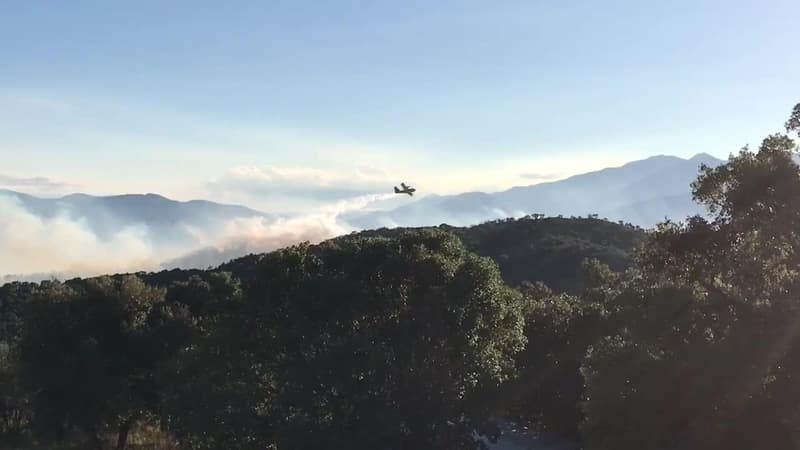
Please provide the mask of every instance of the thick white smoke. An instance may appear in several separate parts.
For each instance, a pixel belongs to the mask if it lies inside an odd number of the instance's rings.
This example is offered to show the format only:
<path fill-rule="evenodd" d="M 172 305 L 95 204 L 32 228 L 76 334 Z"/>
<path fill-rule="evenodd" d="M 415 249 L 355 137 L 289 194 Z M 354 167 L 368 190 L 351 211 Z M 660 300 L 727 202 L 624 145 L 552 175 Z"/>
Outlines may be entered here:
<path fill-rule="evenodd" d="M 252 253 L 262 253 L 306 241 L 315 243 L 356 230 L 341 220 L 340 216 L 349 212 L 367 207 L 371 203 L 391 198 L 395 194 L 375 194 L 361 196 L 336 202 L 326 206 L 314 213 L 294 217 L 272 220 L 259 217 L 233 219 L 227 223 L 221 235 L 205 237 L 206 245 L 201 249 L 166 262 L 163 267 L 200 268 L 213 267 L 234 258 Z"/>
<path fill-rule="evenodd" d="M 391 198 L 393 193 L 363 196 L 336 202 L 310 214 L 274 220 L 257 217 L 246 217 L 230 220 L 220 228 L 185 227 L 186 239 L 180 244 L 159 241 L 157 236 L 152 236 L 144 226 L 132 224 L 117 231 L 107 238 L 99 238 L 83 220 L 62 214 L 52 218 L 44 219 L 26 210 L 14 199 L 0 196 L 0 282 L 15 279 L 30 279 L 73 276 L 90 276 L 107 273 L 157 270 L 162 267 L 203 267 L 215 265 L 244 254 L 269 251 L 303 241 L 318 242 L 354 230 L 339 220 L 341 214 L 365 207 L 373 202 Z"/>
<path fill-rule="evenodd" d="M 146 269 L 158 266 L 158 254 L 148 242 L 147 230 L 140 227 L 133 226 L 120 230 L 107 240 L 100 240 L 83 222 L 61 215 L 45 220 L 27 211 L 18 202 L 6 197 L 0 197 L 0 274 L 50 273 L 62 271 L 92 274 L 108 271 L 123 271 L 141 268 Z"/>
<path fill-rule="evenodd" d="M 376 201 L 389 198 L 394 194 L 382 194 L 378 195 L 367 195 L 341 201 L 325 206 L 318 212 L 306 215 L 273 221 L 260 218 L 250 218 L 234 219 L 228 223 L 222 235 L 217 241 L 217 246 L 223 248 L 229 247 L 233 244 L 248 243 L 256 251 L 265 251 L 303 241 L 310 241 L 315 242 L 353 231 L 353 229 L 339 220 L 341 215 L 351 211 L 363 208 Z"/>

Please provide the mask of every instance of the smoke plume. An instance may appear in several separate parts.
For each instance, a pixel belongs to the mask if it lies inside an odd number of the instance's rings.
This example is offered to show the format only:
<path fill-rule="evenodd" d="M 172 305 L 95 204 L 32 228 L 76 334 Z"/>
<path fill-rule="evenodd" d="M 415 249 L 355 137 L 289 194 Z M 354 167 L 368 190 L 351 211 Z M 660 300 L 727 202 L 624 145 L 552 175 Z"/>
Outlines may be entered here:
<path fill-rule="evenodd" d="M 229 220 L 221 227 L 183 227 L 186 236 L 179 245 L 153 235 L 145 225 L 129 224 L 107 236 L 99 237 L 82 218 L 61 214 L 45 219 L 29 211 L 12 198 L 0 197 L 0 282 L 17 279 L 38 280 L 51 277 L 88 276 L 110 273 L 157 270 L 161 268 L 203 268 L 216 265 L 242 255 L 269 251 L 304 241 L 317 242 L 355 230 L 340 220 L 340 215 L 365 207 L 371 203 L 391 198 L 393 193 L 361 196 L 336 202 L 309 214 L 276 219 L 260 217 L 243 217 Z"/>
<path fill-rule="evenodd" d="M 202 268 L 213 267 L 240 256 L 253 253 L 262 253 L 306 241 L 314 243 L 357 230 L 340 219 L 346 213 L 367 207 L 369 204 L 391 198 L 395 194 L 373 194 L 342 200 L 326 206 L 315 213 L 276 220 L 270 220 L 258 217 L 234 219 L 228 222 L 222 235 L 207 239 L 209 245 L 163 264 L 162 268 Z"/>

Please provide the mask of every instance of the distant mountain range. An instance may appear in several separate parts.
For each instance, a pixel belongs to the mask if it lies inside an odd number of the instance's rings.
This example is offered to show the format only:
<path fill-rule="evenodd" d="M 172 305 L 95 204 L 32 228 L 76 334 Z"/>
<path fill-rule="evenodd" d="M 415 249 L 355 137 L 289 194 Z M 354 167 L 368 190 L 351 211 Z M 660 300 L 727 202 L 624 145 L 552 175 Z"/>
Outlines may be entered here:
<path fill-rule="evenodd" d="M 365 229 L 402 226 L 431 226 L 444 223 L 456 226 L 467 226 L 487 220 L 538 213 L 550 216 L 585 216 L 592 214 L 614 221 L 625 221 L 644 227 L 651 227 L 667 218 L 678 220 L 703 212 L 703 208 L 692 200 L 690 183 L 698 176 L 701 164 L 715 167 L 725 162 L 707 154 L 699 154 L 689 159 L 662 155 L 628 163 L 620 167 L 608 168 L 574 176 L 557 181 L 513 188 L 496 193 L 472 192 L 446 196 L 429 195 L 414 202 L 388 211 L 354 212 L 342 218 L 357 228 Z"/>
<path fill-rule="evenodd" d="M 655 156 L 616 167 L 581 174 L 557 181 L 517 187 L 495 193 L 473 192 L 445 196 L 429 195 L 393 209 L 349 212 L 339 218 L 355 228 L 364 229 L 401 226 L 430 226 L 445 223 L 456 226 L 466 226 L 494 219 L 537 213 L 549 215 L 582 216 L 593 214 L 615 221 L 621 220 L 645 227 L 652 226 L 666 218 L 679 219 L 702 211 L 701 207 L 692 201 L 690 183 L 696 179 L 701 164 L 716 166 L 725 162 L 707 154 L 699 154 L 689 159 L 672 156 Z M 80 218 L 100 237 L 109 236 L 125 226 L 140 224 L 163 236 L 171 235 L 178 224 L 204 228 L 236 218 L 257 217 L 272 219 L 274 215 L 242 206 L 221 204 L 203 200 L 175 201 L 156 194 L 101 196 L 74 194 L 58 198 L 41 198 L 22 193 L 0 189 L 0 196 L 15 197 L 28 212 L 47 220 L 63 213 L 72 218 Z"/>
<path fill-rule="evenodd" d="M 100 272 L 156 268 L 160 263 L 207 246 L 218 244 L 229 235 L 241 234 L 241 227 L 235 226 L 240 222 L 270 222 L 275 219 L 272 215 L 241 206 L 220 204 L 203 200 L 175 201 L 156 194 L 101 196 L 74 194 L 56 198 L 43 198 L 7 190 L 0 190 L 0 283 L 12 280 L 39 280 L 53 277 L 64 278 Z"/>
<path fill-rule="evenodd" d="M 516 187 L 500 192 L 471 192 L 455 195 L 431 195 L 415 197 L 402 206 L 386 209 L 349 212 L 330 219 L 340 224 L 332 227 L 316 220 L 288 219 L 242 206 L 221 204 L 203 200 L 175 201 L 156 194 L 103 196 L 73 194 L 58 198 L 41 198 L 22 193 L 0 189 L 0 209 L 11 207 L 11 211 L 0 211 L 0 250 L 21 251 L 12 231 L 21 239 L 32 239 L 24 234 L 25 221 L 9 221 L 14 212 L 35 216 L 51 224 L 48 229 L 58 230 L 52 223 L 65 220 L 96 235 L 96 241 L 66 242 L 57 235 L 53 236 L 55 254 L 68 252 L 73 263 L 82 262 L 89 245 L 97 245 L 94 260 L 104 260 L 96 253 L 113 252 L 117 262 L 125 259 L 127 238 L 119 239 L 123 231 L 135 241 L 130 245 L 141 255 L 157 259 L 162 267 L 201 268 L 217 265 L 247 253 L 266 251 L 302 240 L 326 239 L 347 229 L 367 229 L 448 225 L 464 227 L 496 219 L 534 214 L 569 217 L 594 215 L 613 221 L 623 221 L 645 228 L 651 227 L 668 217 L 677 221 L 703 212 L 703 208 L 692 201 L 690 184 L 698 175 L 701 164 L 716 166 L 725 162 L 706 154 L 699 154 L 689 159 L 670 156 L 657 156 L 552 182 Z M 64 275 L 73 268 L 52 267 Z M 20 280 L 31 273 L 19 273 L 12 278 Z M 111 246 L 99 245 L 95 242 L 114 242 Z M 18 267 L 7 259 L 7 267 Z M 47 273 L 33 278 L 48 278 Z M 11 226 L 6 233 L 2 226 Z"/>
<path fill-rule="evenodd" d="M 146 226 L 151 234 L 166 238 L 185 233 L 185 227 L 196 227 L 200 229 L 207 229 L 215 225 L 221 225 L 234 218 L 251 217 L 261 217 L 270 218 L 271 215 L 242 206 L 221 204 L 203 200 L 195 200 L 183 202 L 172 200 L 156 194 L 132 194 L 108 196 L 95 196 L 78 193 L 56 198 L 42 198 L 18 192 L 0 189 L 0 199 L 4 196 L 14 199 L 28 212 L 45 220 L 64 217 L 74 220 L 79 220 L 100 238 L 107 238 L 126 227 L 135 226 Z"/>

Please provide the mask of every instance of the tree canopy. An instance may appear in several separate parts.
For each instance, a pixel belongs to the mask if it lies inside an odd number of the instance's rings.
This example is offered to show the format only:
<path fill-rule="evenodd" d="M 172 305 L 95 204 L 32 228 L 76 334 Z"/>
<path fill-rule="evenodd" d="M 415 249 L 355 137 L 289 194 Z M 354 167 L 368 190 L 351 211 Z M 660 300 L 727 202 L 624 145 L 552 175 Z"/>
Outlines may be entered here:
<path fill-rule="evenodd" d="M 788 136 L 777 134 L 766 137 L 756 153 L 745 149 L 718 168 L 706 168 L 693 186 L 694 196 L 714 215 L 710 221 L 696 216 L 683 223 L 665 223 L 649 238 L 636 263 L 637 270 L 614 300 L 621 314 L 619 330 L 592 346 L 583 368 L 587 383 L 585 439 L 590 449 L 634 448 L 647 449 L 681 448 L 700 449 L 793 448 L 800 442 L 800 424 L 797 420 L 800 392 L 793 381 L 798 373 L 800 304 L 796 296 L 800 289 L 800 238 L 796 232 L 800 223 L 800 169 L 793 161 L 794 144 Z"/>
<path fill-rule="evenodd" d="M 116 278 L 103 277 L 66 283 L 44 282 L 26 305 L 26 317 L 17 346 L 19 378 L 23 387 L 30 394 L 36 424 L 41 433 L 62 440 L 69 427 L 75 427 L 87 435 L 92 446 L 101 448 L 100 435 L 113 429 L 119 433 L 119 446 L 124 447 L 130 425 L 156 410 L 158 399 L 158 389 L 154 375 L 158 362 L 166 357 L 163 346 L 150 322 L 156 307 L 163 299 L 163 291 L 149 287 L 135 276 Z"/>
<path fill-rule="evenodd" d="M 490 414 L 483 396 L 514 375 L 514 355 L 525 346 L 520 295 L 504 285 L 493 262 L 468 253 L 456 237 L 446 232 L 422 231 L 392 239 L 370 238 L 312 246 L 300 245 L 266 255 L 257 265 L 258 276 L 243 290 L 243 299 L 226 323 L 207 339 L 206 350 L 221 342 L 235 342 L 239 350 L 227 363 L 208 367 L 200 377 L 215 377 L 235 365 L 238 369 L 226 383 L 234 400 L 243 397 L 236 393 L 240 386 L 247 386 L 247 421 L 253 429 L 244 431 L 261 445 L 273 444 L 280 448 L 462 448 L 477 448 L 473 431 L 484 431 Z M 205 422 L 200 428 L 187 430 L 188 434 L 215 433 L 222 437 L 224 430 L 210 430 Z M 189 352 L 183 358 L 192 359 L 195 355 Z"/>

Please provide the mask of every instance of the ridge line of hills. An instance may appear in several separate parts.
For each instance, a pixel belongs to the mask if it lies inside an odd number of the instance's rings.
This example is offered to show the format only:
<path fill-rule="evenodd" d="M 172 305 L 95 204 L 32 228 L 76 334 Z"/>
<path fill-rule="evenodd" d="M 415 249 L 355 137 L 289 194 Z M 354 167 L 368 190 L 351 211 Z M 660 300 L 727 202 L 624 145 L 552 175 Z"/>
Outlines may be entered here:
<path fill-rule="evenodd" d="M 504 281 L 510 286 L 519 286 L 524 283 L 542 282 L 557 292 L 578 293 L 584 286 L 583 260 L 593 259 L 609 266 L 612 270 L 621 271 L 628 267 L 632 251 L 643 241 L 646 233 L 643 229 L 632 224 L 613 223 L 599 218 L 542 218 L 525 217 L 490 221 L 469 227 L 457 227 L 446 225 L 430 227 L 386 228 L 356 232 L 332 238 L 327 241 L 339 241 L 357 238 L 383 237 L 390 238 L 397 237 L 406 233 L 429 229 L 437 229 L 454 233 L 464 244 L 466 249 L 493 260 L 498 266 Z M 192 276 L 208 271 L 226 271 L 241 279 L 247 279 L 253 276 L 249 272 L 267 252 L 253 252 L 233 258 L 211 267 L 186 269 L 178 267 L 167 267 L 157 271 L 139 271 L 113 274 L 117 276 L 133 273 L 149 283 L 159 286 L 166 286 L 175 281 L 186 281 Z M 61 279 L 73 279 L 79 277 L 67 276 Z M 0 285 L 5 283 L 0 276 Z"/>
<path fill-rule="evenodd" d="M 573 208 L 575 212 L 562 212 L 557 197 L 570 196 L 583 206 L 580 190 L 599 192 L 618 191 L 647 181 L 651 186 L 657 184 L 669 193 L 654 191 L 644 199 L 658 200 L 689 192 L 689 184 L 697 175 L 701 164 L 715 166 L 725 162 L 705 153 L 700 153 L 688 159 L 667 155 L 657 155 L 623 164 L 617 167 L 609 167 L 570 176 L 564 179 L 508 188 L 497 192 L 470 191 L 451 195 L 424 194 L 410 203 L 393 209 L 349 214 L 344 219 L 362 229 L 376 228 L 393 224 L 379 222 L 386 217 L 396 218 L 406 213 L 418 210 L 422 206 L 438 206 L 443 214 L 433 214 L 429 219 L 409 218 L 397 221 L 396 226 L 424 226 L 444 223 L 461 226 L 473 225 L 485 221 L 534 213 L 574 215 L 598 214 L 614 220 L 624 220 L 643 226 L 654 225 L 647 220 L 641 221 L 634 217 L 612 217 L 602 203 L 592 202 L 589 208 Z M 38 216 L 48 218 L 62 211 L 85 217 L 91 225 L 98 212 L 107 217 L 116 216 L 121 219 L 138 220 L 148 225 L 152 222 L 184 219 L 179 215 L 184 214 L 190 219 L 204 214 L 213 219 L 251 216 L 274 217 L 274 213 L 267 213 L 243 205 L 222 203 L 201 199 L 184 201 L 174 200 L 156 193 L 136 194 L 94 195 L 83 193 L 74 193 L 56 197 L 41 197 L 26 193 L 0 188 L 0 194 L 18 199 L 26 209 Z M 660 178 L 679 178 L 687 183 L 661 183 L 652 176 Z M 464 208 L 463 214 L 450 214 L 460 203 Z M 494 206 L 501 209 L 481 216 L 480 212 Z M 435 216 L 455 216 L 453 221 L 441 221 Z M 630 200 L 642 201 L 638 196 Z M 474 220 L 464 220 L 473 215 Z M 497 212 L 509 212 L 504 215 Z"/>
<path fill-rule="evenodd" d="M 360 230 L 438 226 L 467 227 L 489 221 L 524 217 L 530 215 L 556 217 L 593 217 L 649 228 L 668 217 L 677 221 L 704 211 L 692 201 L 690 184 L 698 175 L 701 164 L 716 166 L 724 162 L 702 152 L 688 159 L 673 156 L 659 155 L 554 181 L 515 187 L 499 192 L 470 192 L 453 195 L 424 195 L 394 209 L 359 211 L 341 214 L 334 219 L 345 229 Z M 276 242 L 250 241 L 246 237 L 226 243 L 224 248 L 210 244 L 215 236 L 229 236 L 229 226 L 233 220 L 254 219 L 268 227 L 280 216 L 239 205 L 222 204 L 206 200 L 175 201 L 157 194 L 128 194 L 109 196 L 95 196 L 78 193 L 56 198 L 46 198 L 0 189 L 0 199 L 11 195 L 26 212 L 46 221 L 66 214 L 95 235 L 99 241 L 110 241 L 123 230 L 135 229 L 135 235 L 153 248 L 161 250 L 159 261 L 162 268 L 200 268 L 213 267 L 249 253 L 269 251 L 302 240 L 314 240 L 313 233 L 295 232 L 272 238 Z M 32 279 L 38 277 L 29 270 L 12 275 L 0 274 L 0 281 L 14 279 Z M 61 267 L 53 267 L 47 273 L 65 273 Z M 332 235 L 319 235 L 320 240 Z"/>
<path fill-rule="evenodd" d="M 690 183 L 696 179 L 703 164 L 714 167 L 725 162 L 706 153 L 699 153 L 688 159 L 666 155 L 658 155 L 630 162 L 617 167 L 610 167 L 571 176 L 564 179 L 525 186 L 517 186 L 501 191 L 490 193 L 476 191 L 444 196 L 430 195 L 413 202 L 388 211 L 355 212 L 345 216 L 344 220 L 361 229 L 367 229 L 384 227 L 434 225 L 445 223 L 452 225 L 465 226 L 489 220 L 523 216 L 527 214 L 542 213 L 551 216 L 582 216 L 593 213 L 616 222 L 620 220 L 646 227 L 654 226 L 666 217 L 683 219 L 687 216 L 704 213 L 702 209 L 692 201 Z"/>

